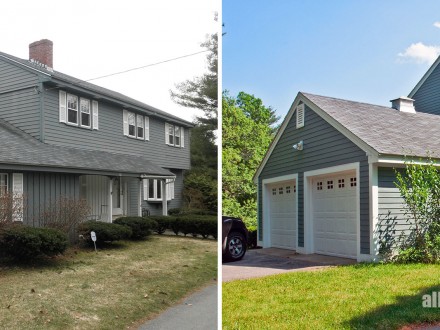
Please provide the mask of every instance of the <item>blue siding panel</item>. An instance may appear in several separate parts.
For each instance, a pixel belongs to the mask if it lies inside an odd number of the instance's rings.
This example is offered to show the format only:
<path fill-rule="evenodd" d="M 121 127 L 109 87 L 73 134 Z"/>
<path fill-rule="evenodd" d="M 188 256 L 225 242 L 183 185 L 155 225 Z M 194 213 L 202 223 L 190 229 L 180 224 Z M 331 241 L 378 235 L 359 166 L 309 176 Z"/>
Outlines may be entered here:
<path fill-rule="evenodd" d="M 413 98 L 415 100 L 414 105 L 417 112 L 421 112 L 440 115 L 440 88 L 439 90 L 440 82 L 440 65 L 435 68 L 435 69 L 429 76 L 414 95 Z"/>
<path fill-rule="evenodd" d="M 267 162 L 259 178 L 259 199 L 258 203 L 259 207 L 258 220 L 259 228 L 262 228 L 262 180 L 290 174 L 298 173 L 298 246 L 304 247 L 304 172 L 345 164 L 360 162 L 360 176 L 359 180 L 360 196 L 360 237 L 361 253 L 366 254 L 370 253 L 370 240 L 369 199 L 369 168 L 367 154 L 334 128 L 306 105 L 305 114 L 305 127 L 296 130 L 296 114 L 293 115 Z M 293 152 L 292 144 L 301 140 L 304 140 L 304 150 L 300 152 Z M 263 234 L 261 229 L 258 237 L 262 241 Z"/>

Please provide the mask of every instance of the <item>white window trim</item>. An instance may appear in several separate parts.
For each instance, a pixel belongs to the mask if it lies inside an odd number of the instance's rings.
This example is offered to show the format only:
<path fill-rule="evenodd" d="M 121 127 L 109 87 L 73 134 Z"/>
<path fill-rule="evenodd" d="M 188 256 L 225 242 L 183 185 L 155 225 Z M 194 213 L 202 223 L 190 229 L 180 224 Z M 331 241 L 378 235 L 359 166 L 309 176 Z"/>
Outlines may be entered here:
<path fill-rule="evenodd" d="M 136 138 L 136 128 L 137 130 L 136 123 L 136 114 L 132 112 L 127 112 L 127 119 L 128 131 L 127 136 L 132 138 Z M 130 117 L 133 117 L 134 121 L 134 133 L 132 136 L 130 133 Z"/>
<path fill-rule="evenodd" d="M 75 95 L 67 93 L 66 103 L 67 113 L 67 119 L 66 123 L 70 125 L 77 126 L 79 126 L 79 97 Z M 69 108 L 69 101 L 68 103 L 69 96 L 72 97 L 76 98 L 77 109 L 76 110 L 76 123 L 74 122 L 69 121 L 69 110 L 75 111 L 73 109 Z"/>
<path fill-rule="evenodd" d="M 158 188 L 159 186 L 161 190 L 162 185 L 160 183 L 161 180 L 157 179 L 143 179 L 143 199 L 147 201 L 152 202 L 156 201 L 158 202 L 162 201 L 162 190 L 160 196 L 159 198 L 158 196 Z M 175 198 L 174 191 L 174 180 L 172 179 L 166 179 L 167 188 L 166 189 L 167 197 L 167 201 L 169 201 Z M 153 181 L 154 192 L 154 196 L 149 196 L 149 187 L 150 183 L 149 180 Z"/>
<path fill-rule="evenodd" d="M 145 140 L 145 121 L 143 116 L 138 114 L 136 114 L 136 118 L 135 122 L 136 128 L 136 138 L 141 140 Z M 138 129 L 141 128 L 142 128 L 143 134 L 143 136 L 141 137 L 138 136 Z M 142 125 L 139 125 L 140 124 Z"/>
<path fill-rule="evenodd" d="M 171 124 L 167 123 L 165 123 L 165 143 L 170 146 L 172 146 L 178 148 L 184 148 L 184 127 Z M 179 144 L 176 144 L 176 136 L 175 134 L 176 128 L 179 128 L 180 134 L 180 140 Z M 173 135 L 173 143 L 169 143 L 169 137 Z M 173 129 L 172 134 L 170 134 L 170 128 L 172 128 Z"/>
<path fill-rule="evenodd" d="M 66 91 L 60 90 L 59 93 L 59 122 L 70 126 L 74 126 L 86 129 L 98 130 L 99 128 L 98 122 L 99 118 L 98 113 L 98 101 L 86 98 L 80 97 L 74 94 L 68 93 Z M 77 100 L 77 123 L 71 122 L 68 119 L 68 115 L 69 111 L 67 99 L 68 99 L 68 96 L 74 96 Z M 81 107 L 81 101 L 86 99 L 89 103 L 89 107 L 90 125 L 82 125 L 81 114 L 82 114 Z"/>
<path fill-rule="evenodd" d="M 86 128 L 91 128 L 92 120 L 92 119 L 91 100 L 84 98 L 80 98 L 79 105 L 79 122 L 81 127 Z M 82 112 L 83 114 L 81 102 L 86 102 L 88 103 L 88 107 L 89 113 L 88 111 L 89 119 L 89 125 L 83 125 L 82 120 Z M 86 113 L 85 111 L 84 113 Z"/>
<path fill-rule="evenodd" d="M 150 137 L 149 130 L 149 117 L 143 115 L 137 114 L 131 111 L 124 109 L 123 112 L 123 135 L 128 137 L 134 139 L 149 141 Z M 135 130 L 134 135 L 130 135 L 129 132 L 129 126 L 128 119 L 130 115 L 134 115 L 134 122 Z M 138 137 L 138 127 L 142 127 L 144 136 L 142 137 Z M 143 124 L 141 125 L 143 126 L 139 126 L 139 123 Z"/>
<path fill-rule="evenodd" d="M 150 137 L 149 121 L 149 117 L 145 116 L 144 119 L 145 123 L 144 126 L 144 130 L 145 140 L 148 141 L 149 141 Z"/>

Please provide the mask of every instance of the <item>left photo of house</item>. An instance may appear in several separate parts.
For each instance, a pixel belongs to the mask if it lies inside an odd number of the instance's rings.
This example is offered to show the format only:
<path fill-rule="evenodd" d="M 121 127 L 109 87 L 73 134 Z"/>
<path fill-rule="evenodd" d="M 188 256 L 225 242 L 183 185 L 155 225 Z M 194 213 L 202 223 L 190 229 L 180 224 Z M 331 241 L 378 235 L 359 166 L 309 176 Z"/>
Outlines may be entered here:
<path fill-rule="evenodd" d="M 216 1 L 192 0 L 182 4 L 178 1 L 156 4 L 135 0 L 130 6 L 111 0 L 103 6 L 85 8 L 44 0 L 38 4 L 9 4 L 2 10 L 6 15 L 0 21 L 0 30 L 15 30 L 14 35 L 0 36 L 0 279 L 0 300 L 7 301 L 8 308 L 0 308 L 0 326 L 12 329 L 94 329 L 113 328 L 148 329 L 165 328 L 194 329 L 195 322 L 203 329 L 218 328 L 217 188 L 218 34 L 221 27 L 218 17 L 220 6 Z"/>

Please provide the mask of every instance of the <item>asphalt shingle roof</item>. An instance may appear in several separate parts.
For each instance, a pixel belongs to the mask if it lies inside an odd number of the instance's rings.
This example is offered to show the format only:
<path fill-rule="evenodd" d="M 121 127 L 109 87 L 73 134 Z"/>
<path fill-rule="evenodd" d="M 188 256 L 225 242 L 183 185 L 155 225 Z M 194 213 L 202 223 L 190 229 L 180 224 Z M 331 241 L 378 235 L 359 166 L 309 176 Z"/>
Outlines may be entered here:
<path fill-rule="evenodd" d="M 137 175 L 145 174 L 149 175 L 166 176 L 174 176 L 173 173 L 156 165 L 144 157 L 120 154 L 114 154 L 109 152 L 84 150 L 75 148 L 55 146 L 43 143 L 5 121 L 0 119 L 0 164 L 9 164 L 29 166 L 52 167 L 70 169 L 85 170 Z"/>
<path fill-rule="evenodd" d="M 425 157 L 429 154 L 436 158 L 440 158 L 440 116 L 436 115 L 421 113 L 405 113 L 389 107 L 375 105 L 328 97 L 315 95 L 306 93 L 300 93 L 333 118 L 380 154 L 387 155 L 401 155 L 421 157 Z"/>
<path fill-rule="evenodd" d="M 84 88 L 96 93 L 101 94 L 138 107 L 150 112 L 159 116 L 168 118 L 189 127 L 193 127 L 193 124 L 183 119 L 136 100 L 118 92 L 93 84 L 63 73 L 55 70 L 48 70 L 43 66 L 31 61 L 19 58 L 15 56 L 0 52 L 1 56 L 8 58 L 21 64 L 50 75 L 53 79 L 57 79 L 78 87 Z"/>

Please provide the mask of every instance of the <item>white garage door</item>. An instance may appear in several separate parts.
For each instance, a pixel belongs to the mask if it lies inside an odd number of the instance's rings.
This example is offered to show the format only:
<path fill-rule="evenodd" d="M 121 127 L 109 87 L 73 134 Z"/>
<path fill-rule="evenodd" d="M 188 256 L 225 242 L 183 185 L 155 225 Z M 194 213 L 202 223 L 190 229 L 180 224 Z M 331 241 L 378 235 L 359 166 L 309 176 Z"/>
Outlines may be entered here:
<path fill-rule="evenodd" d="M 357 180 L 355 174 L 334 175 L 322 178 L 312 179 L 313 189 L 313 194 L 312 209 L 314 233 L 314 243 L 315 253 L 345 257 L 353 258 L 357 258 L 356 229 L 356 190 Z"/>
<path fill-rule="evenodd" d="M 278 183 L 269 186 L 270 202 L 270 224 L 271 246 L 274 247 L 289 249 L 296 249 L 296 209 L 297 211 L 296 202 L 296 191 L 297 189 L 295 181 L 290 181 L 288 182 Z"/>

